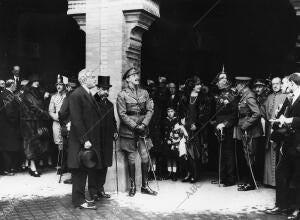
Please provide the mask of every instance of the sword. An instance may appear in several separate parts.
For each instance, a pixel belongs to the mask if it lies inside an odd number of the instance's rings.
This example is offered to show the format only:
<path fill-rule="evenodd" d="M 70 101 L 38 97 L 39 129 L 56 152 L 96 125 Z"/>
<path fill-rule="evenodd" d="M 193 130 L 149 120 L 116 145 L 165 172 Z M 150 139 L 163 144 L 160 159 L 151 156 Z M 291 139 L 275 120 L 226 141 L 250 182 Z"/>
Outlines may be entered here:
<path fill-rule="evenodd" d="M 246 153 L 249 167 L 252 178 L 256 188 L 257 190 L 258 188 L 254 175 L 251 164 L 249 152 L 249 147 L 248 143 L 249 143 L 247 139 L 247 132 L 245 132 L 245 135 L 242 135 L 243 142 L 245 147 L 246 147 Z"/>
<path fill-rule="evenodd" d="M 114 138 L 115 152 L 115 156 L 116 170 L 116 179 L 117 193 L 117 195 L 119 190 L 118 187 L 118 170 L 117 155 L 117 148 L 116 150 L 117 146 L 116 141 Z"/>
<path fill-rule="evenodd" d="M 218 184 L 219 182 L 219 187 L 221 187 L 221 160 L 222 152 L 223 136 L 223 130 L 220 131 L 219 146 L 219 177 Z"/>
<path fill-rule="evenodd" d="M 146 136 L 141 136 L 142 140 L 143 139 L 145 146 L 147 154 L 149 159 L 150 167 L 154 177 L 154 179 L 156 183 L 157 187 L 157 191 L 159 191 L 159 186 L 157 180 L 156 175 L 153 168 L 153 164 L 150 156 L 147 143 L 146 138 Z"/>
<path fill-rule="evenodd" d="M 237 139 L 234 139 L 234 144 L 235 158 L 235 164 L 236 168 L 237 182 L 239 183 L 240 182 L 239 171 L 238 165 L 237 150 Z"/>

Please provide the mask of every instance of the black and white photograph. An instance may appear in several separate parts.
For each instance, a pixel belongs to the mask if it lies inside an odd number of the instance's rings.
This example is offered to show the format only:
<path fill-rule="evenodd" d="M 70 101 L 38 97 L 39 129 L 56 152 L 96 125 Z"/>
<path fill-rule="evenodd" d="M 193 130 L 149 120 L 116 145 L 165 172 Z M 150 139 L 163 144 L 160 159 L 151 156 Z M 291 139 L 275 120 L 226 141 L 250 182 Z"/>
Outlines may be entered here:
<path fill-rule="evenodd" d="M 146 220 L 150 219 L 167 220 L 300 220 L 300 0 L 0 0 L 0 220 Z"/>

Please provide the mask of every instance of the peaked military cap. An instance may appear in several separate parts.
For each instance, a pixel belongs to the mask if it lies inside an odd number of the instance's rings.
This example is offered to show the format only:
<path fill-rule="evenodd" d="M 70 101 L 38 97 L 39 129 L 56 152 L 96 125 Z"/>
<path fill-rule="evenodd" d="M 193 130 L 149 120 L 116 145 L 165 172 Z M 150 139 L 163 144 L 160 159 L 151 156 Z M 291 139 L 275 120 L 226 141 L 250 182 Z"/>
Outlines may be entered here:
<path fill-rule="evenodd" d="M 255 80 L 255 81 L 253 85 L 254 87 L 259 86 L 266 86 L 266 82 L 265 84 L 264 80 L 260 79 L 259 79 Z"/>
<path fill-rule="evenodd" d="M 123 80 L 127 79 L 128 77 L 135 74 L 139 74 L 139 72 L 136 68 L 132 67 L 126 71 L 123 76 L 122 79 Z"/>

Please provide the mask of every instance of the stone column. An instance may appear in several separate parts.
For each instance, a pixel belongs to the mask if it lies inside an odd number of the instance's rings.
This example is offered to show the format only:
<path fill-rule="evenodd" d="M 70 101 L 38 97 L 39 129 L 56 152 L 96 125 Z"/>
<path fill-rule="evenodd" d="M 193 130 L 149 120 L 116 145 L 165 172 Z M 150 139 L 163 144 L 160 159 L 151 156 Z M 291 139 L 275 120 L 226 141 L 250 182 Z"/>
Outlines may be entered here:
<path fill-rule="evenodd" d="M 150 0 L 86 0 L 86 32 L 87 40 L 86 45 L 87 49 L 86 58 L 86 64 L 87 68 L 95 70 L 95 75 L 107 75 L 111 77 L 111 81 L 112 87 L 110 93 L 110 98 L 114 104 L 118 93 L 121 89 L 122 85 L 122 74 L 130 67 L 134 66 L 140 68 L 142 37 L 144 32 L 148 30 L 150 26 L 159 16 L 159 6 L 158 1 Z M 120 150 L 119 144 L 117 143 L 118 172 L 119 190 L 124 192 L 127 188 L 127 165 L 123 154 Z M 116 167 L 115 158 L 113 158 L 113 166 L 108 170 L 107 179 L 105 187 L 107 191 L 116 191 Z M 140 167 L 137 165 L 137 181 L 140 180 Z M 140 164 L 139 156 L 136 163 Z"/>

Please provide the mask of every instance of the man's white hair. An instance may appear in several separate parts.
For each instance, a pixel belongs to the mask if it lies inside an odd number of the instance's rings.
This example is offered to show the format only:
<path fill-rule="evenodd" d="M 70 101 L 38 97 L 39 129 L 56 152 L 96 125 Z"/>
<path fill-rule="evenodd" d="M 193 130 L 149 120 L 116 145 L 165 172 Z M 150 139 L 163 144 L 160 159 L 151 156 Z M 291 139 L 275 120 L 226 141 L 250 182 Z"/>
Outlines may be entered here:
<path fill-rule="evenodd" d="M 91 71 L 86 69 L 82 69 L 79 73 L 78 76 L 78 80 L 81 86 L 82 85 L 86 83 L 86 79 L 91 76 L 92 72 Z"/>

